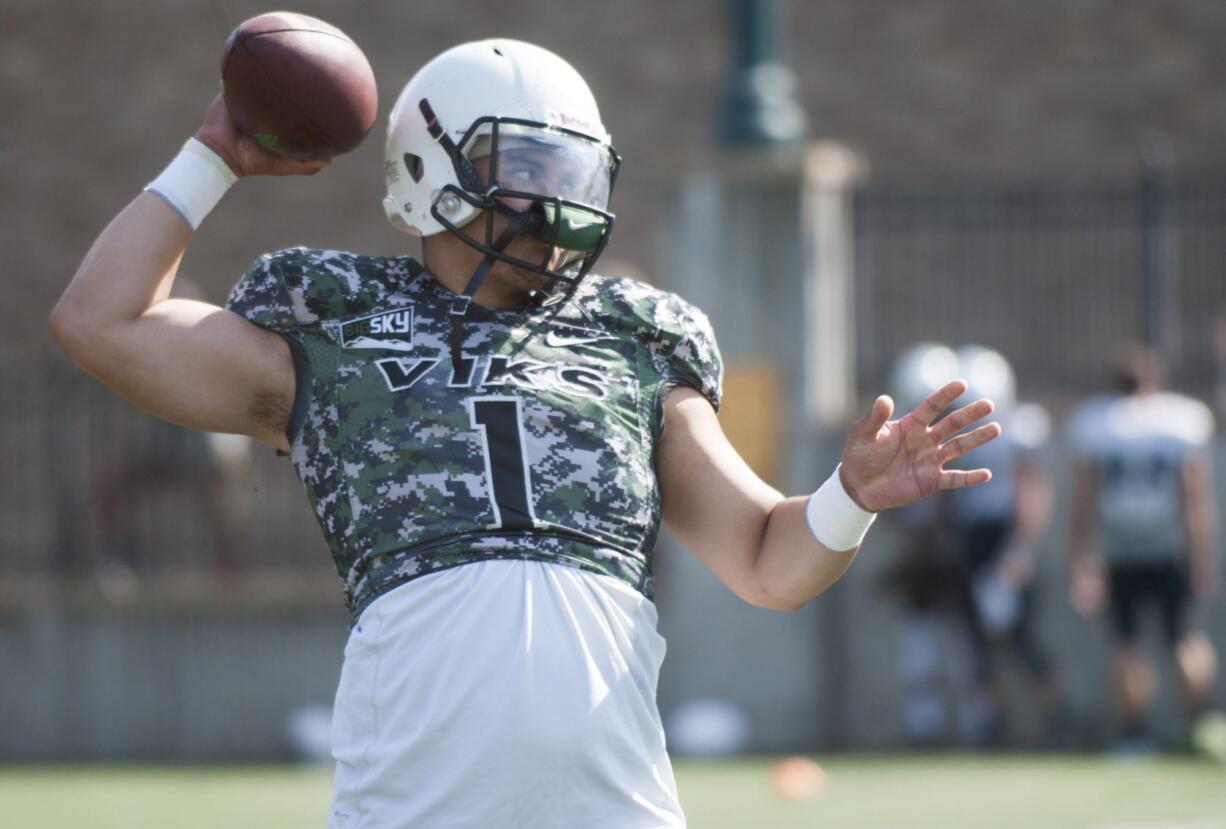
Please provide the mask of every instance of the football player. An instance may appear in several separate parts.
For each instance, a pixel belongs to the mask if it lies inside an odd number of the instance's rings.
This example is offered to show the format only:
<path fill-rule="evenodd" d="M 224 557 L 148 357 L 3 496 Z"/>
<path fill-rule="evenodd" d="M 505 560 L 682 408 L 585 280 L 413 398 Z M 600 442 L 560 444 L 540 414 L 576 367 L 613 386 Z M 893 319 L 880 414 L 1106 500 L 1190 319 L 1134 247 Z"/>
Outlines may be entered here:
<path fill-rule="evenodd" d="M 894 514 L 907 529 L 909 543 L 889 572 L 887 585 L 900 595 L 908 614 L 903 628 L 900 667 L 904 684 L 904 725 L 909 739 L 916 744 L 934 744 L 947 735 L 946 711 L 956 714 L 956 738 L 973 746 L 990 746 L 1006 736 L 1001 716 L 1003 695 L 1000 658 L 1006 654 L 1017 658 L 1025 670 L 1027 684 L 1044 715 L 1047 741 L 1054 743 L 1063 724 L 1055 680 L 1034 628 L 1036 551 L 1047 526 L 1050 501 L 1048 487 L 1036 456 L 1048 433 L 1047 414 L 1037 405 L 1016 402 L 1013 371 L 1001 353 L 972 344 L 953 349 L 939 343 L 919 343 L 902 351 L 892 365 L 890 385 L 898 402 L 919 401 L 954 377 L 966 378 L 969 398 L 990 397 L 997 406 L 997 418 L 1007 427 L 1003 437 L 988 444 L 974 457 L 994 470 L 991 485 L 949 493 L 944 499 L 927 499 Z"/>
<path fill-rule="evenodd" d="M 1075 609 L 1086 615 L 1095 614 L 1108 599 L 1115 644 L 1114 679 L 1122 723 L 1118 748 L 1131 753 L 1152 747 L 1146 721 L 1156 692 L 1155 670 L 1139 643 L 1139 615 L 1143 607 L 1152 606 L 1160 616 L 1164 643 L 1172 650 L 1185 706 L 1192 716 L 1205 711 L 1216 677 L 1216 655 L 1207 635 L 1189 625 L 1187 616 L 1192 600 L 1208 598 L 1217 581 L 1217 513 L 1207 448 L 1215 426 L 1209 408 L 1198 401 L 1162 390 L 1162 367 L 1155 353 L 1136 346 L 1125 350 L 1117 370 L 1118 394 L 1088 399 L 1070 420 L 1069 439 L 1077 460 L 1070 543 L 1070 599 Z"/>
<path fill-rule="evenodd" d="M 975 654 L 976 698 L 982 701 L 983 716 L 976 737 L 979 744 L 990 744 L 1004 736 L 1001 718 L 1004 697 L 999 656 L 1015 656 L 1024 669 L 1026 685 L 1043 716 L 1045 743 L 1056 745 L 1067 726 L 1061 713 L 1058 689 L 1049 658 L 1037 636 L 1036 619 L 1037 590 L 1035 576 L 1039 549 L 1050 515 L 1050 489 L 1037 457 L 1050 432 L 1047 413 L 1036 404 L 1016 401 L 1013 369 L 998 351 L 968 344 L 955 350 L 960 374 L 968 380 L 970 397 L 989 396 L 996 403 L 998 420 L 1006 427 L 1005 437 L 985 447 L 983 457 L 995 474 L 991 485 L 948 495 L 945 512 L 965 571 L 968 618 Z"/>
<path fill-rule="evenodd" d="M 423 261 L 299 247 L 258 258 L 222 307 L 167 298 L 179 262 L 198 224 L 238 177 L 317 172 L 323 163 L 281 160 L 236 132 L 220 98 L 177 159 L 103 231 L 52 315 L 53 330 L 72 358 L 139 406 L 187 427 L 247 434 L 290 456 L 331 548 L 353 621 L 335 706 L 333 827 L 659 827 L 684 825 L 654 697 L 663 647 L 652 602 L 651 556 L 661 518 L 733 591 L 752 604 L 795 610 L 839 579 L 876 513 L 940 490 L 983 484 L 990 472 L 942 467 L 1000 433 L 997 424 L 975 425 L 993 409 L 985 399 L 932 423 L 966 386 L 952 381 L 897 420 L 889 397 L 880 397 L 850 431 L 840 466 L 815 494 L 786 498 L 752 474 L 718 426 L 721 362 L 707 318 L 675 295 L 591 272 L 614 224 L 608 205 L 619 163 L 588 86 L 571 66 L 548 50 L 506 39 L 456 46 L 429 62 L 408 82 L 390 116 L 385 165 L 388 216 L 396 226 L 424 239 Z"/>

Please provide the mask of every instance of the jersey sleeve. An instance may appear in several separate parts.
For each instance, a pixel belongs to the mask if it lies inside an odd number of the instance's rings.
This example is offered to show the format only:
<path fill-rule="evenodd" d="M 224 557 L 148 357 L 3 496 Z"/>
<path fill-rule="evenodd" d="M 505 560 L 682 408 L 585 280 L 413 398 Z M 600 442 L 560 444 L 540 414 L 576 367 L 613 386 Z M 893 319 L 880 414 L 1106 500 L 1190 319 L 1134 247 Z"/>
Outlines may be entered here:
<path fill-rule="evenodd" d="M 272 255 L 264 255 L 256 260 L 231 291 L 225 307 L 254 323 L 262 327 L 284 335 L 299 334 L 299 329 L 292 297 L 279 269 L 276 257 Z"/>
<path fill-rule="evenodd" d="M 1189 397 L 1171 394 L 1169 403 L 1162 414 L 1162 419 L 1174 433 L 1183 445 L 1187 454 L 1192 454 L 1202 451 L 1211 441 L 1215 428 L 1214 417 L 1209 407 L 1200 401 Z"/>
<path fill-rule="evenodd" d="M 295 310 L 295 301 L 278 265 L 278 254 L 262 255 L 256 260 L 231 291 L 224 307 L 255 324 L 281 335 L 289 346 L 295 373 L 295 394 L 292 410 L 285 434 L 292 447 L 300 433 L 307 414 L 312 387 L 312 370 L 309 356 Z"/>
<path fill-rule="evenodd" d="M 671 350 L 667 357 L 663 387 L 665 393 L 678 386 L 688 386 L 703 394 L 718 412 L 722 398 L 723 364 L 714 333 L 708 318 L 700 310 L 676 297 L 664 311 L 664 327 L 669 329 Z"/>

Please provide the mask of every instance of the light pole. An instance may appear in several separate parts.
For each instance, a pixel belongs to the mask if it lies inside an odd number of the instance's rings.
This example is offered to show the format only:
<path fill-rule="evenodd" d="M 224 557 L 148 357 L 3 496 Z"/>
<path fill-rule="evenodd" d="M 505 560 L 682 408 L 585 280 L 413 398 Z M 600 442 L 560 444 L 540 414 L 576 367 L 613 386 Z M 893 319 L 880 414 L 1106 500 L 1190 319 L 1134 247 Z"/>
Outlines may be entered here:
<path fill-rule="evenodd" d="M 733 59 L 719 125 L 720 145 L 731 148 L 747 148 L 798 143 L 807 136 L 807 117 L 796 96 L 796 81 L 793 71 L 784 63 L 781 53 L 781 17 L 780 0 L 729 0 L 729 30 Z"/>

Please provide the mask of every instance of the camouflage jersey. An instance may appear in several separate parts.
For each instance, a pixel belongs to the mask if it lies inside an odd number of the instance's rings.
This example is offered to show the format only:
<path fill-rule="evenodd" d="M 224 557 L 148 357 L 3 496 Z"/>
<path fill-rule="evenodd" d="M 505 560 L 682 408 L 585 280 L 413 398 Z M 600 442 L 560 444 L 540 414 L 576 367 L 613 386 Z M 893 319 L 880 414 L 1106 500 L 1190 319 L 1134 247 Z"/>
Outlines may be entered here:
<path fill-rule="evenodd" d="M 660 522 L 660 496 L 653 464 L 666 393 L 678 384 L 694 387 L 718 407 L 722 366 L 710 325 L 702 313 L 679 298 L 632 280 L 588 275 L 571 295 L 530 307 L 495 310 L 472 305 L 463 324 L 462 359 L 453 366 L 449 346 L 453 295 L 413 260 L 298 248 L 260 257 L 231 293 L 227 308 L 288 339 L 295 356 L 299 388 L 289 434 L 292 460 L 332 552 L 353 619 L 379 595 L 416 577 L 480 560 L 513 559 L 555 562 L 618 578 L 651 598 L 651 557 Z"/>

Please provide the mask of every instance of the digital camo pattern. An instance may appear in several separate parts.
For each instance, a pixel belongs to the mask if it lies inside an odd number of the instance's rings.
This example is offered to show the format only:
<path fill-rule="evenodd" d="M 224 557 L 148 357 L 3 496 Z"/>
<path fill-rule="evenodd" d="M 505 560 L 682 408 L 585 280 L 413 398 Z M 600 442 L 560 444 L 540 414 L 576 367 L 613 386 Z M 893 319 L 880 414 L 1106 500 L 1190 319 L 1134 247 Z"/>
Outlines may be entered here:
<path fill-rule="evenodd" d="M 500 310 L 472 306 L 463 326 L 463 363 L 453 367 L 448 346 L 451 294 L 411 260 L 299 248 L 261 257 L 233 289 L 228 308 L 305 346 L 311 367 L 310 400 L 305 421 L 292 441 L 291 457 L 331 548 L 354 619 L 376 596 L 412 578 L 474 561 L 503 558 L 557 561 L 621 579 L 651 597 L 651 555 L 660 523 L 659 493 L 652 463 L 665 394 L 676 385 L 692 386 L 719 405 L 722 366 L 706 316 L 679 298 L 636 281 L 588 275 L 571 297 L 532 308 Z"/>

